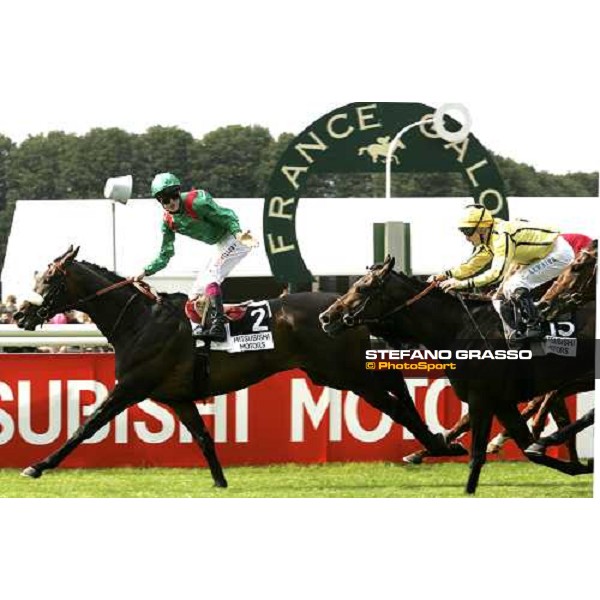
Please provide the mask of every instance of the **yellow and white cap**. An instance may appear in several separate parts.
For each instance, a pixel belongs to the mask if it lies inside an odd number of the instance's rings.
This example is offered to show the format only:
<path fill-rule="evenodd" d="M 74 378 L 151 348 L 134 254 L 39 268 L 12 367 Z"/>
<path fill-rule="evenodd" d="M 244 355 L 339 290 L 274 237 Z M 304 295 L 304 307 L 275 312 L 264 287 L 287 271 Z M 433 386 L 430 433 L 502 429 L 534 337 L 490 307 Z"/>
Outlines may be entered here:
<path fill-rule="evenodd" d="M 494 219 L 491 213 L 483 205 L 475 204 L 465 206 L 457 227 L 462 230 L 466 229 L 474 231 L 479 227 L 489 227 L 493 225 Z"/>

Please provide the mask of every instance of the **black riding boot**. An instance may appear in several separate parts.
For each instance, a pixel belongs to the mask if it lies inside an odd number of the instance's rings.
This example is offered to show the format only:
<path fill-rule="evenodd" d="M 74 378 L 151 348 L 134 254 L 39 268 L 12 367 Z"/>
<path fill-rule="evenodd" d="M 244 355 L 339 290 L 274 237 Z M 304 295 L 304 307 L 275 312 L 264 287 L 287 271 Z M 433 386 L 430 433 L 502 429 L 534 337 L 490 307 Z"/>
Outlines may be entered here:
<path fill-rule="evenodd" d="M 227 338 L 226 327 L 225 329 L 226 319 L 224 313 L 222 298 L 223 297 L 219 294 L 209 296 L 209 298 L 211 309 L 211 325 L 207 337 L 214 341 L 221 342 L 225 342 Z"/>
<path fill-rule="evenodd" d="M 530 291 L 526 288 L 517 288 L 512 296 L 512 298 L 518 308 L 523 326 L 516 332 L 515 339 L 521 340 L 528 339 L 540 339 L 543 335 L 542 324 L 539 312 L 534 302 Z"/>

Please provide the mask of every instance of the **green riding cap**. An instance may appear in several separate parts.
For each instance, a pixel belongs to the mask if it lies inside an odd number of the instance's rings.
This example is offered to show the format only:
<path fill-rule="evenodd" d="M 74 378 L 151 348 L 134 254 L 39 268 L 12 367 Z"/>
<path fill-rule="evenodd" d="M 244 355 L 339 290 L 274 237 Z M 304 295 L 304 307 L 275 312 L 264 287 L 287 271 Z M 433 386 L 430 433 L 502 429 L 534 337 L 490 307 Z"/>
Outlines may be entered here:
<path fill-rule="evenodd" d="M 153 197 L 155 197 L 166 189 L 173 187 L 180 187 L 181 183 L 179 179 L 174 175 L 170 173 L 158 173 L 154 178 L 151 185 L 151 193 Z"/>

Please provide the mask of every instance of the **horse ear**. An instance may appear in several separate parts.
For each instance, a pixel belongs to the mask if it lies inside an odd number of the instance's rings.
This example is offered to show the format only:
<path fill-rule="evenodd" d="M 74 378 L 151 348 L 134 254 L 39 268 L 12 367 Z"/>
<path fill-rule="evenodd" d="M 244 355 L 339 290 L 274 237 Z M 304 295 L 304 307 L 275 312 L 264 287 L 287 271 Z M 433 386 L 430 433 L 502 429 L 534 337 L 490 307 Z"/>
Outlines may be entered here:
<path fill-rule="evenodd" d="M 383 265 L 382 269 L 382 273 L 386 274 L 393 270 L 395 263 L 395 258 L 388 254 L 385 259 Z"/>
<path fill-rule="evenodd" d="M 73 261 L 77 255 L 79 251 L 79 246 L 75 248 L 71 244 L 68 250 L 61 256 L 59 260 L 61 264 L 65 264 Z"/>

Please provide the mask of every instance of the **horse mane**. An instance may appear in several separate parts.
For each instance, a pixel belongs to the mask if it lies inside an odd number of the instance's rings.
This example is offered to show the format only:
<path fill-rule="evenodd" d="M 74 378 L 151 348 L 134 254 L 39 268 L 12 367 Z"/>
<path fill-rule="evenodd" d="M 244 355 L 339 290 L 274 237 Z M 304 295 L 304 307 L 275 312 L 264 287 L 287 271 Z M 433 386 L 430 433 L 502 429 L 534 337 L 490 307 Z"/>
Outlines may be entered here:
<path fill-rule="evenodd" d="M 109 269 L 84 260 L 75 260 L 74 263 L 81 265 L 98 275 L 102 275 L 112 283 L 117 283 L 125 280 L 126 278 L 117 274 Z M 180 292 L 171 293 L 163 292 L 155 292 L 158 296 L 164 300 L 171 300 L 174 302 L 179 303 L 188 298 L 187 295 Z"/>
<path fill-rule="evenodd" d="M 83 260 L 78 260 L 74 263 L 80 264 L 96 273 L 100 274 L 107 278 L 110 282 L 115 283 L 119 282 L 124 280 L 125 278 L 106 268 L 90 262 Z"/>

